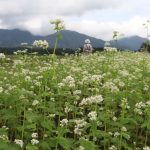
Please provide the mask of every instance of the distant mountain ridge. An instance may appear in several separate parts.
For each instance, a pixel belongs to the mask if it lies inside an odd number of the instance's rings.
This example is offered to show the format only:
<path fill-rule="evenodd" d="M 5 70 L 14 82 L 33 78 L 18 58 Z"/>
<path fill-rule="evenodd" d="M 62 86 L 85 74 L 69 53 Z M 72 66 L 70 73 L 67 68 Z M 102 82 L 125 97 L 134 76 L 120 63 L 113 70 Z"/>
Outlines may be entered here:
<path fill-rule="evenodd" d="M 132 36 L 128 37 L 122 38 L 118 40 L 117 45 L 116 42 L 112 41 L 110 41 L 111 45 L 116 47 L 120 49 L 124 49 L 135 50 L 139 50 L 141 46 L 143 43 L 144 42 L 148 39 L 144 38 L 143 38 L 139 36 Z"/>
<path fill-rule="evenodd" d="M 0 47 L 18 47 L 22 44 L 20 43 L 26 43 L 31 44 L 36 40 L 47 40 L 49 44 L 50 49 L 51 48 L 54 46 L 55 38 L 55 34 L 53 34 L 46 36 L 39 36 L 33 35 L 29 32 L 27 31 L 23 31 L 19 29 L 7 30 L 9 29 L 0 29 Z M 95 38 L 90 36 L 73 31 L 68 30 L 65 30 L 61 31 L 63 37 L 62 40 L 59 41 L 58 46 L 60 48 L 68 48 L 75 49 L 83 46 L 85 38 L 86 39 L 90 39 L 93 46 L 93 47 L 100 48 L 104 47 L 104 45 L 105 41 L 100 39 Z M 138 36 L 133 36 L 129 37 L 126 37 L 119 40 L 118 41 L 116 46 L 116 43 L 114 41 L 110 41 L 111 45 L 112 46 L 116 47 L 123 49 L 136 50 L 140 49 L 140 47 L 142 44 L 146 39 Z"/>
<path fill-rule="evenodd" d="M 55 39 L 56 34 L 52 34 L 47 36 L 36 36 L 31 34 L 30 32 L 26 31 L 18 30 L 20 29 L 8 30 L 0 29 L 0 47 L 16 47 L 20 46 L 21 43 L 26 43 L 31 44 L 36 40 L 47 40 L 49 44 L 50 47 L 54 47 Z M 93 46 L 94 47 L 103 47 L 105 42 L 105 41 L 92 37 L 73 31 L 68 30 L 64 30 L 60 32 L 62 33 L 62 38 L 63 39 L 59 40 L 58 47 L 61 48 L 68 48 L 75 49 L 80 47 L 83 46 L 85 38 L 86 39 L 90 39 Z"/>

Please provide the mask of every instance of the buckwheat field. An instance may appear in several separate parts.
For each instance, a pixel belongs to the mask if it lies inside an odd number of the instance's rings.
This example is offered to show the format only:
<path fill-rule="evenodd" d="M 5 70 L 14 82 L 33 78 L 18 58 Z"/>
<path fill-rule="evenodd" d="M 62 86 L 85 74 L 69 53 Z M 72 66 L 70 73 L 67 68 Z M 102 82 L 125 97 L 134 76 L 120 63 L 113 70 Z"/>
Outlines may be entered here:
<path fill-rule="evenodd" d="M 87 55 L 70 55 L 61 57 L 54 55 L 41 56 L 35 55 L 18 55 L 6 56 L 0 53 L 0 150 L 88 150 L 150 150 L 150 54 L 139 52 L 104 52 L 98 53 Z"/>

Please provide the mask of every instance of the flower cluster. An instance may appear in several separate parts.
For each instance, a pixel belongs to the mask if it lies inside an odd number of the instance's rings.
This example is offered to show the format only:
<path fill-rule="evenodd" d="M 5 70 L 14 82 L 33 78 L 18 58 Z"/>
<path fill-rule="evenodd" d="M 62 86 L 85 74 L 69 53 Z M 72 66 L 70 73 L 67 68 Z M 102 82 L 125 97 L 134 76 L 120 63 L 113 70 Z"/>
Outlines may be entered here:
<path fill-rule="evenodd" d="M 104 51 L 109 52 L 117 52 L 117 48 L 109 47 L 104 47 Z"/>
<path fill-rule="evenodd" d="M 59 86 L 60 88 L 65 86 L 70 87 L 70 88 L 75 87 L 75 81 L 73 77 L 69 76 L 67 76 L 67 77 L 63 79 L 61 83 L 58 84 L 58 88 Z"/>
<path fill-rule="evenodd" d="M 38 100 L 34 100 L 32 104 L 32 106 L 35 106 L 39 104 L 39 101 Z"/>
<path fill-rule="evenodd" d="M 101 95 L 98 95 L 89 97 L 83 99 L 79 105 L 81 106 L 85 105 L 98 104 L 102 103 L 103 101 L 103 97 Z"/>
<path fill-rule="evenodd" d="M 56 31 L 60 31 L 64 29 L 65 29 L 64 21 L 60 19 L 54 19 L 56 20 L 51 20 L 50 23 L 54 25 L 54 30 Z"/>
<path fill-rule="evenodd" d="M 109 150 L 117 150 L 117 146 L 116 148 L 113 144 L 110 148 L 109 146 Z"/>
<path fill-rule="evenodd" d="M 17 139 L 16 138 L 14 142 L 18 145 L 20 145 L 21 149 L 22 148 L 24 143 L 23 142 L 22 140 Z"/>
<path fill-rule="evenodd" d="M 134 111 L 136 114 L 143 115 L 144 113 L 145 108 L 150 107 L 150 101 L 144 102 L 141 101 L 141 102 L 135 104 L 135 108 Z"/>
<path fill-rule="evenodd" d="M 32 135 L 32 138 L 38 138 L 38 133 L 32 133 L 31 137 Z"/>
<path fill-rule="evenodd" d="M 26 54 L 28 50 L 29 49 L 26 49 L 22 50 L 18 50 L 12 53 L 16 55 L 21 54 Z"/>
<path fill-rule="evenodd" d="M 34 145 L 38 144 L 40 142 L 36 139 L 38 138 L 38 133 L 32 133 L 31 137 L 34 139 L 31 140 L 31 144 Z"/>
<path fill-rule="evenodd" d="M 143 150 L 150 150 L 150 147 L 149 146 L 145 146 L 144 148 L 143 146 Z"/>
<path fill-rule="evenodd" d="M 4 53 L 0 53 L 0 59 L 5 59 L 6 57 Z"/>
<path fill-rule="evenodd" d="M 97 112 L 95 111 L 93 111 L 89 113 L 88 116 L 90 120 L 96 120 L 97 116 Z"/>
<path fill-rule="evenodd" d="M 130 107 L 126 98 L 123 98 L 121 101 L 121 105 L 120 105 L 122 108 L 129 109 Z"/>
<path fill-rule="evenodd" d="M 40 40 L 35 40 L 33 44 L 33 46 L 38 47 L 43 49 L 47 49 L 49 46 L 48 42 L 45 40 L 44 41 Z"/>
<path fill-rule="evenodd" d="M 8 139 L 8 136 L 3 134 L 4 135 L 0 135 L 0 139 L 4 140 L 5 141 L 9 140 Z"/>
<path fill-rule="evenodd" d="M 60 126 L 64 126 L 68 124 L 68 119 L 62 119 L 60 122 Z"/>
<path fill-rule="evenodd" d="M 119 89 L 112 81 L 108 81 L 103 84 L 103 88 L 109 90 L 113 93 L 120 91 L 119 90 Z"/>
<path fill-rule="evenodd" d="M 86 126 L 87 122 L 83 119 L 78 119 L 74 121 L 76 125 L 75 126 L 74 133 L 78 135 L 81 135 L 84 127 Z"/>
<path fill-rule="evenodd" d="M 3 91 L 3 87 L 0 87 L 0 93 L 4 92 Z"/>

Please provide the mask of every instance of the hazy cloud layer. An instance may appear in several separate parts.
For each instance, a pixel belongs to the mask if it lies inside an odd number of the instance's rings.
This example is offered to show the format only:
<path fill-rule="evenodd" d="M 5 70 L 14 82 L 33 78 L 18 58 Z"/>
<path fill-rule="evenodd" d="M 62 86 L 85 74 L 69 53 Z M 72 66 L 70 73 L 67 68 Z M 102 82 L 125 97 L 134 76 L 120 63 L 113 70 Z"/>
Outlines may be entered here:
<path fill-rule="evenodd" d="M 148 5 L 150 2 L 147 0 L 139 0 L 137 3 L 136 0 L 128 0 L 124 1 L 116 0 L 0 0 L 0 28 L 10 28 L 8 29 L 18 28 L 27 30 L 35 34 L 45 35 L 49 34 L 53 32 L 51 26 L 50 28 L 49 19 L 62 18 L 65 22 L 67 29 L 73 30 L 93 36 L 104 39 L 111 39 L 111 33 L 115 30 L 119 31 L 127 35 L 131 35 L 135 34 L 144 35 L 144 31 L 141 25 L 148 17 L 142 14 L 138 14 L 138 11 L 134 13 L 142 4 L 145 9 L 145 11 L 149 10 Z"/>
<path fill-rule="evenodd" d="M 106 40 L 112 39 L 112 35 L 113 31 L 118 31 L 121 33 L 119 34 L 124 34 L 124 36 L 127 36 L 138 35 L 143 37 L 146 36 L 146 31 L 143 27 L 142 23 L 146 21 L 145 20 L 149 19 L 148 18 L 137 16 L 134 17 L 130 19 L 130 20 L 118 22 L 109 21 L 107 22 L 101 22 L 95 21 L 83 20 L 82 22 L 78 23 L 68 23 L 68 29 L 73 30 L 75 30 L 79 32 L 87 33 L 89 35 Z"/>
<path fill-rule="evenodd" d="M 96 0 L 56 0 L 1 0 L 0 3 L 0 16 L 12 15 L 25 14 L 23 15 L 31 14 L 36 15 L 40 14 L 51 15 L 64 15 L 68 16 L 73 15 L 80 15 L 85 13 L 85 12 L 97 9 L 101 9 L 117 7 L 119 4 L 119 0 L 106 0 L 104 1 Z"/>

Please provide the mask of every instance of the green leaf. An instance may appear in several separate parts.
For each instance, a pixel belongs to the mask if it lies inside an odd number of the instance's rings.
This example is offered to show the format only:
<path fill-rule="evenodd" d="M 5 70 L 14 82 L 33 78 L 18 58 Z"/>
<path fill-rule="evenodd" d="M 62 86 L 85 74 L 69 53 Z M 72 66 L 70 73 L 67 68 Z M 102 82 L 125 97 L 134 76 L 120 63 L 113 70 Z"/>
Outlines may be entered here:
<path fill-rule="evenodd" d="M 2 140 L 0 140 L 0 150 L 21 150 L 21 147 L 20 146 L 13 143 L 8 143 Z"/>
<path fill-rule="evenodd" d="M 82 139 L 80 141 L 80 145 L 84 147 L 85 149 L 86 150 L 96 150 L 96 145 L 91 141 L 86 140 Z"/>
<path fill-rule="evenodd" d="M 65 127 L 59 127 L 58 129 L 58 133 L 59 137 L 64 136 L 64 134 L 68 132 L 69 130 Z"/>
<path fill-rule="evenodd" d="M 49 141 L 47 139 L 46 141 L 44 140 L 42 141 L 40 141 L 40 148 L 44 150 L 45 148 L 46 150 L 50 149 Z"/>
<path fill-rule="evenodd" d="M 41 126 L 44 128 L 49 129 L 47 130 L 51 131 L 53 127 L 53 125 L 52 121 L 48 120 L 44 120 L 46 121 L 41 122 Z"/>
<path fill-rule="evenodd" d="M 59 137 L 58 139 L 58 143 L 66 150 L 70 150 L 72 146 L 73 143 L 71 139 L 68 139 L 63 137 Z"/>
<path fill-rule="evenodd" d="M 33 145 L 29 144 L 26 146 L 26 150 L 38 150 L 38 147 L 37 147 Z"/>

